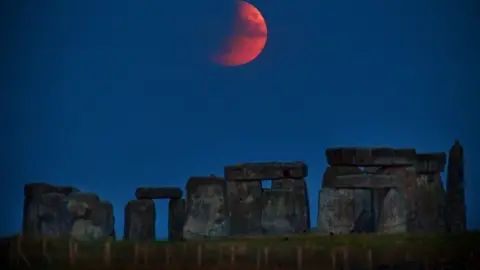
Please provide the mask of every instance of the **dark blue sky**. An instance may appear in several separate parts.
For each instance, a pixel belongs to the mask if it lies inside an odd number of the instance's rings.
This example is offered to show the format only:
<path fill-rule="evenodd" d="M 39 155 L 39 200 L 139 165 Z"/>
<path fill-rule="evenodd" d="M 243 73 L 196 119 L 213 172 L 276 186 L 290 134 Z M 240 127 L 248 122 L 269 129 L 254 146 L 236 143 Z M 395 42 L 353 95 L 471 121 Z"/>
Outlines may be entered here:
<path fill-rule="evenodd" d="M 470 0 L 334 1 L 297 1 L 251 0 L 264 15 L 268 25 L 269 37 L 264 53 L 252 63 L 236 68 L 220 68 L 207 61 L 207 53 L 214 48 L 228 31 L 234 9 L 230 0 L 182 1 L 56 1 L 50 0 L 36 1 L 2 0 L 2 43 L 1 118 L 2 198 L 0 235 L 18 232 L 21 224 L 23 184 L 34 181 L 75 186 L 87 191 L 93 191 L 114 203 L 117 233 L 123 235 L 123 209 L 127 201 L 134 198 L 135 188 L 141 185 L 183 186 L 190 175 L 222 174 L 224 165 L 240 162 L 277 160 L 284 161 L 304 160 L 310 167 L 309 186 L 312 220 L 315 225 L 317 197 L 325 164 L 324 149 L 331 146 L 376 146 L 415 147 L 420 151 L 447 151 L 457 137 L 465 147 L 469 227 L 480 228 L 479 207 L 475 196 L 480 190 L 480 173 L 476 170 L 480 161 L 475 151 L 480 150 L 479 110 L 480 62 L 479 5 Z M 158 203 L 157 237 L 165 237 L 167 201 Z"/>

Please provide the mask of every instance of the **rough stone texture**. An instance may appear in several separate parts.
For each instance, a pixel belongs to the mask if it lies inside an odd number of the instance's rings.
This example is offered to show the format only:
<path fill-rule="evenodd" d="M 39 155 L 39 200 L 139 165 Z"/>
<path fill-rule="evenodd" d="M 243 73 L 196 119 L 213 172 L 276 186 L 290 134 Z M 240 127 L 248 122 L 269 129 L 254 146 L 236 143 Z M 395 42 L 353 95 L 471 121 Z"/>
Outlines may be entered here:
<path fill-rule="evenodd" d="M 65 231 L 70 225 L 71 220 L 65 209 L 64 205 L 62 205 L 56 201 L 63 199 L 61 198 L 78 189 L 67 187 L 57 187 L 44 183 L 31 183 L 24 186 L 24 203 L 23 210 L 22 233 L 25 237 L 39 239 L 45 232 L 45 236 L 52 236 L 56 235 L 60 236 L 64 236 Z M 50 194 L 46 196 L 42 195 Z"/>
<path fill-rule="evenodd" d="M 186 206 L 187 212 L 186 221 L 183 230 L 183 235 L 185 239 L 208 238 L 226 236 L 228 235 L 228 211 L 226 203 L 226 183 L 223 178 L 211 177 L 193 177 L 188 180 L 186 187 Z"/>
<path fill-rule="evenodd" d="M 95 224 L 100 225 L 102 221 L 102 215 L 100 207 L 100 199 L 98 195 L 94 193 L 88 192 L 75 192 L 66 197 L 65 199 L 68 205 L 69 212 L 76 218 L 80 218 L 92 220 Z"/>
<path fill-rule="evenodd" d="M 151 241 L 155 239 L 155 222 L 156 218 L 155 205 L 153 200 L 147 199 L 142 200 L 132 200 L 128 202 L 125 208 L 124 239 L 137 242 Z"/>
<path fill-rule="evenodd" d="M 382 148 L 360 148 L 346 147 L 344 148 L 327 148 L 326 153 L 327 161 L 330 166 L 360 166 L 364 167 L 369 166 L 408 166 L 416 164 L 416 153 L 415 149 L 404 149 Z"/>
<path fill-rule="evenodd" d="M 353 194 L 354 198 L 354 222 L 352 226 L 352 232 L 359 233 L 364 233 L 373 232 L 375 228 L 374 225 L 375 220 L 374 217 L 374 213 L 372 199 L 372 190 L 364 189 L 356 189 Z"/>
<path fill-rule="evenodd" d="M 287 190 L 264 190 L 262 196 L 263 211 L 262 212 L 262 224 L 263 234 L 268 235 L 290 234 L 295 232 L 294 223 L 294 218 L 293 216 L 295 208 L 295 199 L 293 191 Z"/>
<path fill-rule="evenodd" d="M 352 189 L 340 189 L 322 188 L 319 193 L 318 209 L 317 228 L 319 232 L 325 233 L 342 234 L 349 233 L 353 230 L 352 226 L 355 222 L 355 212 L 354 208 L 355 204 L 354 199 L 354 193 Z"/>
<path fill-rule="evenodd" d="M 185 223 L 186 215 L 186 210 L 185 199 L 170 199 L 169 202 L 169 240 L 174 241 L 183 240 L 183 227 Z"/>
<path fill-rule="evenodd" d="M 288 190 L 294 193 L 294 209 L 292 217 L 292 223 L 294 228 L 294 232 L 300 233 L 309 231 L 310 227 L 310 213 L 309 206 L 308 193 L 307 186 L 305 180 L 287 179 L 283 179 L 279 180 L 272 180 L 272 190 Z"/>
<path fill-rule="evenodd" d="M 416 167 L 417 174 L 426 174 L 439 173 L 444 171 L 446 160 L 446 154 L 442 152 L 443 153 L 425 153 L 417 154 L 417 162 L 415 167 Z"/>
<path fill-rule="evenodd" d="M 110 202 L 106 201 L 100 201 L 99 207 L 100 207 L 102 222 L 101 220 L 102 236 L 106 237 L 107 236 L 115 236 L 115 230 L 114 226 L 115 224 L 115 220 L 113 210 L 113 206 Z"/>
<path fill-rule="evenodd" d="M 403 187 L 403 182 L 401 178 L 395 175 L 378 174 L 370 175 L 362 174 L 357 175 L 349 175 L 337 176 L 335 180 L 329 179 L 325 179 L 323 182 L 323 187 L 334 188 L 364 188 L 373 189 L 380 188 L 399 187 Z"/>
<path fill-rule="evenodd" d="M 262 232 L 261 220 L 262 212 L 262 186 L 260 181 L 227 181 L 228 202 L 230 213 L 230 234 L 235 236 L 250 235 L 260 235 Z"/>
<path fill-rule="evenodd" d="M 435 174 L 417 174 L 417 188 L 415 197 L 417 198 L 417 206 L 416 208 L 418 213 L 417 222 L 417 230 L 427 232 L 444 232 L 446 229 L 445 219 L 446 219 L 445 191 L 441 179 L 440 172 Z"/>
<path fill-rule="evenodd" d="M 377 232 L 384 232 L 388 233 L 401 232 L 407 232 L 407 212 L 405 198 L 404 194 L 396 188 L 388 188 L 382 203 L 382 206 L 378 216 L 377 227 Z"/>
<path fill-rule="evenodd" d="M 183 192 L 180 188 L 174 187 L 140 187 L 138 188 L 137 188 L 135 193 L 136 199 L 179 199 L 183 196 Z"/>
<path fill-rule="evenodd" d="M 270 180 L 290 178 L 293 179 L 301 179 L 305 178 L 308 174 L 308 170 L 306 165 L 302 162 L 280 163 L 273 162 L 269 163 L 248 163 L 229 166 L 226 166 L 224 170 L 225 172 L 225 176 L 227 181 L 243 181 L 250 180 L 254 181 L 261 180 Z"/>
<path fill-rule="evenodd" d="M 456 232 L 466 231 L 466 215 L 465 192 L 464 166 L 463 149 L 459 141 L 455 141 L 449 152 L 447 176 L 446 200 L 447 208 L 447 227 L 449 231 Z"/>

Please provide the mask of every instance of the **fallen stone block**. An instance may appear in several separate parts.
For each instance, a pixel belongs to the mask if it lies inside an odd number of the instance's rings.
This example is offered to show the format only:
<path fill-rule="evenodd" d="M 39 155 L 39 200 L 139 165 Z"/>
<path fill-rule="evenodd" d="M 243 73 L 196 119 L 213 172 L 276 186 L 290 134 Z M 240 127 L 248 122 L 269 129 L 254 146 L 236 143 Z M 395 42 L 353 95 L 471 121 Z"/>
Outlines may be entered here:
<path fill-rule="evenodd" d="M 183 192 L 180 188 L 174 187 L 140 187 L 138 188 L 137 188 L 135 193 L 136 199 L 179 199 L 183 196 Z"/>
<path fill-rule="evenodd" d="M 185 223 L 183 229 L 183 235 L 185 239 L 200 239 L 219 237 L 228 235 L 228 211 L 226 203 L 227 198 L 226 187 L 226 183 L 223 178 L 213 177 L 192 177 L 187 181 L 186 188 L 186 204 L 187 214 Z"/>
<path fill-rule="evenodd" d="M 149 199 L 145 199 L 143 200 L 132 200 L 128 202 L 125 208 L 124 238 L 126 240 L 137 242 L 142 242 L 151 241 L 155 240 L 155 222 L 156 218 L 155 205 L 154 201 Z"/>
<path fill-rule="evenodd" d="M 327 163 L 331 166 L 358 166 L 362 167 L 373 166 L 377 167 L 380 166 L 409 166 L 415 164 L 416 154 L 415 149 L 404 149 L 382 148 L 363 148 L 346 147 L 342 148 L 330 148 L 326 149 L 326 153 Z"/>
<path fill-rule="evenodd" d="M 185 223 L 186 217 L 186 210 L 185 199 L 170 199 L 169 204 L 169 235 L 169 241 L 178 241 L 183 239 L 183 227 Z"/>
<path fill-rule="evenodd" d="M 396 175 L 381 174 L 369 175 L 362 174 L 358 175 L 351 175 L 337 176 L 334 181 L 330 180 L 322 183 L 322 187 L 327 188 L 365 188 L 371 189 L 386 188 L 390 188 L 394 187 L 399 188 L 404 186 L 404 181 L 400 176 Z"/>
<path fill-rule="evenodd" d="M 416 170 L 418 174 L 430 174 L 443 172 L 446 164 L 446 154 L 444 153 L 420 153 L 422 154 L 417 154 L 417 162 L 415 166 Z"/>
<path fill-rule="evenodd" d="M 254 181 L 261 180 L 269 180 L 289 178 L 292 179 L 302 179 L 308 176 L 308 169 L 306 164 L 302 162 L 298 162 L 282 163 L 270 162 L 272 163 L 248 163 L 229 166 L 226 166 L 224 170 L 225 172 L 225 176 L 227 181 L 245 181 L 250 180 Z"/>
<path fill-rule="evenodd" d="M 262 224 L 263 234 L 268 235 L 272 235 L 291 234 L 295 232 L 293 216 L 294 216 L 295 199 L 293 191 L 277 190 L 264 190 L 262 200 Z"/>

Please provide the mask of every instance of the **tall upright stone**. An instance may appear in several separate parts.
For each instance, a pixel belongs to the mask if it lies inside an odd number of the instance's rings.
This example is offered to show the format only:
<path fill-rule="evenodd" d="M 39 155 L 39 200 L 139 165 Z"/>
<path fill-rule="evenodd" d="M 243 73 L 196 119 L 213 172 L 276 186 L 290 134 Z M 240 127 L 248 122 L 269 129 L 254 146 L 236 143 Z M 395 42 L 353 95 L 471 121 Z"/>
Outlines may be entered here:
<path fill-rule="evenodd" d="M 458 140 L 456 140 L 450 150 L 448 159 L 447 182 L 446 194 L 447 214 L 447 227 L 449 231 L 456 232 L 466 231 L 466 215 L 465 192 L 464 165 L 463 148 Z"/>
<path fill-rule="evenodd" d="M 261 181 L 227 181 L 228 202 L 230 225 L 230 235 L 234 236 L 253 235 L 262 235 L 262 230 L 261 220 L 262 218 L 262 186 Z"/>
<path fill-rule="evenodd" d="M 183 239 L 183 227 L 185 223 L 186 212 L 185 205 L 185 199 L 169 199 L 169 215 L 168 224 L 169 230 L 168 237 L 170 241 L 177 241 Z"/>
<path fill-rule="evenodd" d="M 263 234 L 268 235 L 273 235 L 290 234 L 295 233 L 295 222 L 296 220 L 294 216 L 295 206 L 295 200 L 294 193 L 288 190 L 283 190 L 271 189 L 269 190 L 264 190 L 263 195 L 262 224 Z"/>
<path fill-rule="evenodd" d="M 155 240 L 155 223 L 156 217 L 155 204 L 153 200 L 149 199 L 143 199 L 141 200 L 132 200 L 128 202 L 125 208 L 124 240 L 127 240 L 137 242 L 142 242 L 151 241 Z"/>
<path fill-rule="evenodd" d="M 292 219 L 293 229 L 295 233 L 299 233 L 308 232 L 310 228 L 310 215 L 308 193 L 307 185 L 305 180 L 293 179 L 282 179 L 278 180 L 272 180 L 272 190 L 284 190 L 289 191 L 293 193 L 294 200 L 292 201 L 293 207 Z"/>
<path fill-rule="evenodd" d="M 226 201 L 226 184 L 223 178 L 213 176 L 207 177 L 191 177 L 186 184 L 186 220 L 183 229 L 183 237 L 186 239 L 202 239 L 226 236 L 228 235 L 228 211 Z"/>

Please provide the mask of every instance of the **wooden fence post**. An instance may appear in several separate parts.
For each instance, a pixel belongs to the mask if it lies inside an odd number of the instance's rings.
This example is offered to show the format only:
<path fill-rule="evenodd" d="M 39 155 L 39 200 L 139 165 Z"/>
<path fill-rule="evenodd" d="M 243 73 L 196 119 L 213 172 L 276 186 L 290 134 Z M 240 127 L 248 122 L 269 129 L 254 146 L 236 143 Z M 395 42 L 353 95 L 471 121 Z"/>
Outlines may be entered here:
<path fill-rule="evenodd" d="M 18 256 L 17 259 L 17 265 L 21 264 L 20 263 L 20 257 L 30 268 L 31 266 L 30 264 L 26 257 L 22 251 L 22 246 L 21 244 L 23 240 L 23 235 L 20 234 L 17 238 L 17 242 L 16 244 Z"/>
<path fill-rule="evenodd" d="M 230 262 L 232 266 L 235 265 L 235 246 L 233 245 L 231 245 L 230 250 Z"/>
<path fill-rule="evenodd" d="M 302 262 L 303 264 L 302 260 L 303 260 L 302 248 L 303 247 L 299 246 L 297 248 L 297 269 L 300 270 L 302 269 Z"/>
<path fill-rule="evenodd" d="M 42 253 L 44 257 L 47 261 L 48 264 L 51 264 L 51 260 L 47 253 L 47 244 L 48 242 L 46 237 L 42 237 L 41 242 L 42 240 Z"/>
<path fill-rule="evenodd" d="M 170 248 L 167 244 L 167 246 L 165 246 L 165 264 L 167 267 L 170 263 Z"/>
<path fill-rule="evenodd" d="M 137 243 L 135 243 L 134 248 L 134 265 L 136 266 L 138 262 L 139 246 L 139 244 Z"/>
<path fill-rule="evenodd" d="M 269 262 L 269 249 L 268 247 L 264 247 L 264 262 L 265 266 L 267 266 Z"/>
<path fill-rule="evenodd" d="M 202 246 L 203 245 L 199 244 L 197 246 L 197 266 L 200 267 L 201 267 L 202 261 Z"/>
<path fill-rule="evenodd" d="M 104 261 L 106 266 L 109 267 L 111 264 L 111 244 L 110 237 L 108 237 L 105 243 L 104 252 Z"/>
<path fill-rule="evenodd" d="M 256 268 L 258 270 L 260 270 L 261 264 L 261 252 L 260 248 L 257 248 Z"/>
<path fill-rule="evenodd" d="M 70 265 L 73 266 L 75 265 L 75 253 L 74 249 L 75 249 L 74 245 L 75 245 L 73 240 L 71 237 L 69 240 L 69 255 Z"/>

